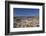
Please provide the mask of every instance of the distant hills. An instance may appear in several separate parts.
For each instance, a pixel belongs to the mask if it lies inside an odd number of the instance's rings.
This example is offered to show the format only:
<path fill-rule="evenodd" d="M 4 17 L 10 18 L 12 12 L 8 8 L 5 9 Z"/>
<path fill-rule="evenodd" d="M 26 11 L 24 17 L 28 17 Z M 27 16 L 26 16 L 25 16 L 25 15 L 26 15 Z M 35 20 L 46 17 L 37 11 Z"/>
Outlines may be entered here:
<path fill-rule="evenodd" d="M 14 16 L 14 18 L 39 18 L 39 16 Z"/>

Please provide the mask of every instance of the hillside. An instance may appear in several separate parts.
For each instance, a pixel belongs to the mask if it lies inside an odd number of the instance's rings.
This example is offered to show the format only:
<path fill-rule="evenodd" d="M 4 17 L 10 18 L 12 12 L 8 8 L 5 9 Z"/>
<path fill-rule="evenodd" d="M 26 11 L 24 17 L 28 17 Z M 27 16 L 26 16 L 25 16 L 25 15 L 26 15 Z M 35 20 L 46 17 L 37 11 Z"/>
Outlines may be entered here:
<path fill-rule="evenodd" d="M 14 18 L 14 28 L 18 28 L 21 27 L 19 28 L 23 27 L 21 28 L 26 27 L 39 27 L 39 16 L 17 16 L 15 17 Z"/>

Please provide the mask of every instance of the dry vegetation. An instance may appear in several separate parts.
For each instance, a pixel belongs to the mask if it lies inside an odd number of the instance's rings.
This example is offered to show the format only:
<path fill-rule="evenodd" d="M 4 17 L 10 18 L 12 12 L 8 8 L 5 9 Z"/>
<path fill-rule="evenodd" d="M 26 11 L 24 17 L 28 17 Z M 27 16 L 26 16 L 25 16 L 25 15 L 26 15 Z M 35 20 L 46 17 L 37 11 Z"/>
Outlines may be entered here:
<path fill-rule="evenodd" d="M 39 16 L 20 16 L 18 17 L 14 17 L 14 28 L 18 28 L 29 27 L 39 27 Z"/>

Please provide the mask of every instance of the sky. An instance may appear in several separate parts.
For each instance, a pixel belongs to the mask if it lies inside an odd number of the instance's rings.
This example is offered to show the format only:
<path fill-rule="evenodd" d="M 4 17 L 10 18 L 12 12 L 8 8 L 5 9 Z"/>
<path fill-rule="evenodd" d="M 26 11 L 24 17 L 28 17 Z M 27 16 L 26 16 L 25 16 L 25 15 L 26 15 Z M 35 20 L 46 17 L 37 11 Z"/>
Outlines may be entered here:
<path fill-rule="evenodd" d="M 16 16 L 39 16 L 39 9 L 32 8 L 28 9 L 30 8 L 13 8 L 13 15 Z"/>

